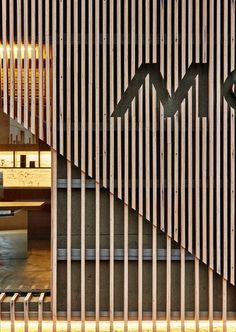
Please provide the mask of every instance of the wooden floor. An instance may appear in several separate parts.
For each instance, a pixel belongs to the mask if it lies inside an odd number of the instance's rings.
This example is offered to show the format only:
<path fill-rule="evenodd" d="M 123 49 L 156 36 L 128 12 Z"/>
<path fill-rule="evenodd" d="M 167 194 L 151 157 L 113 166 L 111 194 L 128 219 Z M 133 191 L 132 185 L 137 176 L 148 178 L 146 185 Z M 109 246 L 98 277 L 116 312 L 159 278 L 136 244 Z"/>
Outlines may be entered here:
<path fill-rule="evenodd" d="M 22 259 L 16 260 L 0 260 L 0 290 L 5 292 L 11 291 L 42 290 L 49 290 L 50 288 L 51 267 L 50 266 L 50 241 L 45 241 L 40 240 L 29 243 L 28 257 L 26 260 Z"/>

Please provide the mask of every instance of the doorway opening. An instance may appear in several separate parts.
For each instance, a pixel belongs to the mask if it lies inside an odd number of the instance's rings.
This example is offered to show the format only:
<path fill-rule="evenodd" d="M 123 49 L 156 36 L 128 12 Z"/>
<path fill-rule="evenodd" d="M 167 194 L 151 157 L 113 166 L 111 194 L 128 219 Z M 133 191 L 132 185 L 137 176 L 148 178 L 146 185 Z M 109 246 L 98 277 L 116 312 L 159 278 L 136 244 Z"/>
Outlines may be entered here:
<path fill-rule="evenodd" d="M 50 148 L 1 111 L 0 118 L 0 292 L 22 292 L 31 291 L 45 292 L 50 290 L 51 266 L 51 155 Z"/>

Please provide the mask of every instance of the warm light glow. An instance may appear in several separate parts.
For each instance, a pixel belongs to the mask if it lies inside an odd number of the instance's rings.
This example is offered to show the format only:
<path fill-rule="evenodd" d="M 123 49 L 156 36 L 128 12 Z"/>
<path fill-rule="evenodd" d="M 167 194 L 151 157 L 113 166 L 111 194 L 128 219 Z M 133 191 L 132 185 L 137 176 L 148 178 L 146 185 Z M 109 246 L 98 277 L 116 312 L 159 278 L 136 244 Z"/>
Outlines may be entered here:
<path fill-rule="evenodd" d="M 0 321 L 0 328 L 1 332 L 10 331 L 11 323 L 10 321 Z M 185 321 L 185 332 L 191 332 L 195 331 L 195 321 Z M 67 322 L 63 321 L 57 321 L 56 325 L 58 332 L 67 331 Z M 143 332 L 150 332 L 152 329 L 152 321 L 142 321 L 142 328 Z M 180 332 L 181 321 L 171 321 L 171 332 Z M 128 330 L 131 332 L 136 332 L 138 328 L 138 321 L 128 321 Z M 205 332 L 209 330 L 209 321 L 200 321 L 199 324 L 200 332 Z M 52 331 L 53 325 L 52 321 L 44 321 L 43 324 L 42 329 L 44 332 L 48 331 Z M 236 321 L 227 321 L 227 332 L 236 332 Z M 96 324 L 93 320 L 92 322 L 86 322 L 85 324 L 86 332 L 94 332 Z M 114 330 L 117 332 L 122 332 L 124 328 L 124 322 L 114 321 Z M 109 330 L 110 323 L 106 321 L 102 321 L 99 323 L 100 331 L 105 332 Z M 166 331 L 166 321 L 157 321 L 156 324 L 158 331 L 162 332 Z M 221 332 L 223 324 L 222 321 L 213 321 L 214 332 Z M 32 332 L 38 331 L 38 321 L 29 321 L 29 330 Z M 24 331 L 24 327 L 25 325 L 23 321 L 15 321 L 15 331 Z M 71 332 L 81 330 L 81 323 L 73 321 L 71 324 Z"/>
<path fill-rule="evenodd" d="M 21 188 L 25 187 L 30 188 L 47 188 L 51 187 L 51 169 L 49 168 L 0 168 L 0 172 L 4 173 L 3 174 L 3 184 L 4 188 Z"/>
<path fill-rule="evenodd" d="M 19 51 L 18 45 L 14 45 L 13 48 L 13 54 L 14 58 L 18 58 L 18 49 Z M 24 44 L 20 45 L 21 57 L 23 59 L 24 59 L 26 50 Z M 8 44 L 6 48 L 6 52 L 7 58 L 10 58 L 11 56 L 11 46 Z M 27 50 L 28 54 L 28 58 L 31 58 L 33 49 L 31 45 L 28 45 Z M 0 46 L 0 58 L 2 58 L 3 60 L 4 54 L 4 47 L 1 43 Z M 39 57 L 38 46 L 35 46 L 35 57 L 37 58 Z"/>

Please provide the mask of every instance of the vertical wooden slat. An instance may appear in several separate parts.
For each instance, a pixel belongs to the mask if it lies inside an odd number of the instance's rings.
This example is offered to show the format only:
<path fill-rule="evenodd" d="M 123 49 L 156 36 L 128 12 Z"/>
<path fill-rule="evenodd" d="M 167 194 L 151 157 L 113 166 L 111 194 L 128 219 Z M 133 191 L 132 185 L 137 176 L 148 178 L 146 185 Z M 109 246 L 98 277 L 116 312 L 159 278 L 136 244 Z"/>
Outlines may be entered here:
<path fill-rule="evenodd" d="M 86 184 L 85 177 L 85 172 L 81 170 L 81 331 L 84 332 L 85 330 L 86 311 L 84 310 L 86 309 L 85 304 L 86 306 L 85 289 L 86 285 L 85 280 L 86 282 L 85 273 L 85 250 L 86 246 L 85 241 L 85 182 Z M 81 158 L 83 158 L 85 154 L 84 153 L 84 148 L 81 155 Z M 81 134 L 85 137 L 85 130 L 83 129 L 84 133 Z"/>
<path fill-rule="evenodd" d="M 181 270 L 181 277 L 180 275 L 181 288 L 180 292 L 181 296 L 180 300 L 181 322 L 181 330 L 184 331 L 185 329 L 185 248 L 186 244 L 185 227 L 185 207 L 186 209 L 185 202 L 185 161 L 186 163 L 185 156 L 185 120 L 186 104 L 185 99 L 182 103 L 180 112 L 181 116 L 181 159 L 180 163 L 181 169 L 180 179 L 181 197 L 181 231 L 181 264 L 180 268 Z M 181 16 L 182 23 L 181 24 L 181 77 L 183 77 L 185 73 L 186 69 L 186 9 L 186 0 L 182 1 Z"/>
<path fill-rule="evenodd" d="M 129 214 L 128 205 L 129 201 L 128 197 L 129 191 L 129 122 L 128 124 L 129 118 L 128 119 L 130 113 L 126 112 L 124 122 L 125 147 L 124 156 L 124 164 L 125 162 L 124 171 L 124 298 L 125 318 L 128 322 L 128 291 L 129 287 L 128 282 L 128 274 L 129 270 L 128 259 L 128 248 L 129 250 L 128 243 L 129 239 L 128 226 L 128 212 Z M 128 0 L 125 0 L 124 3 L 124 90 L 126 90 L 128 86 L 128 40 L 129 36 L 128 35 Z"/>
<path fill-rule="evenodd" d="M 39 62 L 39 139 L 44 140 L 44 131 L 43 127 L 44 115 L 44 109 L 43 90 L 43 20 L 42 15 L 43 15 L 42 11 L 43 3 L 42 5 L 42 0 L 38 0 L 38 34 Z M 25 67 L 25 62 L 26 60 L 24 58 L 24 65 Z"/>
<path fill-rule="evenodd" d="M 230 282 L 235 285 L 235 112 L 232 108 L 230 111 Z M 231 24 L 230 39 L 231 37 L 230 44 L 230 71 L 233 71 L 235 68 L 235 24 L 234 26 L 235 18 L 235 0 L 232 0 L 230 9 L 231 15 L 231 19 L 230 17 Z"/>
<path fill-rule="evenodd" d="M 214 112 L 214 98 L 214 87 L 212 83 L 214 78 L 214 2 L 215 1 L 211 0 L 209 9 L 210 13 L 209 18 L 209 60 L 208 58 L 209 66 L 209 111 L 208 115 L 209 119 L 209 271 L 208 275 L 209 303 L 209 325 L 210 331 L 213 331 L 213 273 L 212 269 L 214 266 L 214 217 L 213 213 L 214 203 L 213 197 L 214 191 Z"/>
<path fill-rule="evenodd" d="M 145 202 L 145 215 L 147 220 L 150 220 L 150 98 L 149 77 L 147 77 L 145 81 L 145 193 L 146 197 Z M 145 4 L 145 62 L 148 63 L 150 62 L 150 2 L 151 1 L 147 0 Z"/>
<path fill-rule="evenodd" d="M 109 289 L 110 297 L 109 301 L 110 317 L 110 328 L 112 332 L 114 329 L 113 323 L 114 319 L 114 118 L 110 116 L 110 133 L 109 137 L 110 141 L 110 158 L 109 162 L 110 170 L 110 174 L 109 178 L 110 182 L 110 191 L 109 195 L 110 211 L 110 256 L 109 279 Z M 109 90 L 110 98 L 110 115 L 112 114 L 114 105 L 114 53 L 114 1 L 110 0 L 109 21 L 109 28 L 110 32 L 109 37 L 109 74 L 110 86 Z"/>
<path fill-rule="evenodd" d="M 171 175 L 172 167 L 172 150 L 171 127 L 171 118 L 167 118 L 167 197 L 168 201 L 167 212 L 167 245 L 166 249 L 167 253 L 166 262 L 166 311 L 167 331 L 169 332 L 170 330 L 171 314 L 171 239 L 170 235 L 171 233 L 172 211 L 172 203 L 171 205 L 172 197 L 171 191 L 172 189 L 172 173 Z M 168 2 L 169 6 L 170 2 Z M 170 9 L 169 7 L 168 12 Z"/>
<path fill-rule="evenodd" d="M 207 249 L 208 240 L 207 217 L 207 163 L 207 121 L 204 117 L 202 120 L 202 259 L 204 263 L 207 263 Z M 208 54 L 207 53 L 207 25 L 208 22 L 207 17 L 207 3 L 204 1 L 202 9 L 202 59 L 203 63 L 206 63 Z"/>
<path fill-rule="evenodd" d="M 51 223 L 52 231 L 51 239 L 52 247 L 52 310 L 53 328 L 53 332 L 56 332 L 57 310 L 57 152 L 53 149 L 51 150 L 52 156 L 52 166 L 51 170 L 52 182 L 51 200 L 52 206 Z"/>
<path fill-rule="evenodd" d="M 50 3 L 49 1 L 45 1 L 45 37 L 46 65 L 46 141 L 49 146 L 51 143 L 51 102 L 50 97 L 51 93 L 50 88 L 51 84 L 50 75 Z"/>
<path fill-rule="evenodd" d="M 187 137 L 188 141 L 187 142 L 188 149 L 187 160 L 188 158 L 187 167 L 187 174 L 188 198 L 187 202 L 188 206 L 188 213 L 186 214 L 188 222 L 188 251 L 192 253 L 193 247 L 193 208 L 193 197 L 192 193 L 193 185 L 193 173 L 192 164 L 193 160 L 192 149 L 193 145 L 192 138 L 192 132 L 193 128 L 192 123 L 192 119 L 193 115 L 192 110 L 193 103 L 192 92 L 192 88 L 189 89 L 188 96 L 188 105 L 187 128 L 187 133 L 188 131 Z M 193 19 L 193 1 L 191 0 L 188 3 L 188 35 L 187 33 L 188 39 L 188 60 L 187 62 L 188 68 L 192 62 L 193 54 L 193 39 L 192 41 L 193 35 L 193 22 L 192 17 Z"/>
<path fill-rule="evenodd" d="M 24 0 L 24 124 L 25 128 L 28 128 L 29 122 L 29 89 L 29 67 L 28 48 L 28 0 Z"/>
<path fill-rule="evenodd" d="M 202 122 L 202 260 L 206 265 L 207 261 L 207 242 L 208 236 L 207 238 L 208 233 L 207 226 L 207 119 L 203 117 Z"/>
<path fill-rule="evenodd" d="M 136 207 L 136 100 L 135 97 L 131 105 L 131 132 L 132 137 L 131 139 L 132 143 L 131 147 L 132 159 L 133 161 L 131 167 L 132 186 L 131 191 L 132 189 L 131 205 L 134 210 Z M 136 4 L 135 0 L 132 0 L 131 5 L 131 59 L 131 80 L 135 74 L 136 64 L 136 10 Z M 155 25 L 155 21 L 153 21 L 154 23 Z"/>
<path fill-rule="evenodd" d="M 1 293 L 0 296 L 0 330 L 2 327 L 1 325 L 2 321 L 2 304 L 6 296 L 6 293 Z"/>
<path fill-rule="evenodd" d="M 182 102 L 181 109 L 181 245 L 184 249 L 186 245 L 185 226 L 186 221 L 185 220 L 185 165 L 185 113 L 185 109 L 186 105 L 185 100 Z M 182 28 L 181 35 L 182 33 L 181 54 L 182 61 L 181 66 L 182 66 L 181 71 L 181 77 L 185 76 L 186 68 L 186 14 L 186 1 L 184 0 L 182 4 L 182 25 L 181 30 Z"/>
<path fill-rule="evenodd" d="M 143 212 L 143 154 L 143 87 L 140 87 L 138 94 L 138 145 L 139 143 L 138 156 L 139 167 L 138 176 L 139 199 L 138 216 L 138 331 L 142 331 L 142 323 L 143 301 L 143 259 L 142 255 L 143 247 Z M 139 0 L 138 5 L 138 65 L 140 66 L 143 60 L 142 54 L 143 42 L 143 7 L 142 0 Z"/>
<path fill-rule="evenodd" d="M 2 30 L 3 50 L 3 79 L 4 77 L 3 86 L 3 90 L 4 88 L 3 95 L 3 109 L 4 113 L 8 114 L 8 83 L 7 64 L 7 4 L 6 0 L 3 0 L 2 3 Z"/>
<path fill-rule="evenodd" d="M 10 0 L 9 2 L 10 30 L 10 114 L 11 118 L 14 118 L 14 104 L 15 96 L 14 77 L 14 33 L 14 4 L 13 0 Z"/>
<path fill-rule="evenodd" d="M 199 81 L 197 76 L 196 81 L 196 86 L 195 93 L 196 91 L 195 100 L 195 108 L 196 106 L 195 115 L 195 233 L 195 257 L 194 261 L 195 281 L 195 330 L 199 332 L 200 307 L 199 275 L 199 270 L 200 248 L 200 141 L 199 128 L 200 124 L 199 115 Z M 195 13 L 196 17 L 195 26 L 195 60 L 198 64 L 200 61 L 200 5 L 199 0 L 195 1 Z M 192 127 L 191 129 L 191 136 L 192 134 Z M 191 178 L 191 185 L 193 184 Z M 192 119 L 193 114 L 191 114 Z M 191 159 L 191 164 L 193 161 Z M 193 148 L 189 146 L 191 149 Z"/>
<path fill-rule="evenodd" d="M 88 29 L 89 27 L 88 34 L 88 62 L 89 66 L 88 79 L 88 172 L 89 176 L 92 176 L 93 170 L 93 164 L 92 166 L 93 160 L 93 107 L 93 1 L 89 0 L 88 7 L 89 5 L 88 20 Z"/>
<path fill-rule="evenodd" d="M 226 101 L 224 98 L 223 103 L 223 278 L 228 279 L 228 106 Z M 223 41 L 223 81 L 225 81 L 229 73 L 228 68 L 228 50 L 229 46 L 228 39 L 228 1 L 224 0 L 224 21 L 223 32 L 224 36 Z"/>
<path fill-rule="evenodd" d="M 209 247 L 209 264 L 212 269 L 214 265 L 213 257 L 214 253 L 214 237 L 213 239 L 214 233 L 213 212 L 214 204 L 213 206 L 214 177 L 214 119 L 214 115 L 213 111 L 214 99 L 213 91 L 214 87 L 212 83 L 214 78 L 214 2 L 215 1 L 211 0 L 209 9 L 210 13 L 209 26 L 209 36 L 210 40 L 209 41 L 210 45 L 209 50 L 209 105 L 209 237 L 210 235 L 209 242 L 210 240 Z"/>
<path fill-rule="evenodd" d="M 107 152 L 108 154 L 107 147 L 107 120 L 108 116 L 107 111 L 107 83 L 108 85 L 107 76 L 107 44 L 108 44 L 107 39 L 108 39 L 107 34 L 107 0 L 103 0 L 102 13 L 102 33 L 103 37 L 102 42 L 102 60 L 103 66 L 102 64 L 103 70 L 102 74 L 103 86 L 102 94 L 103 96 L 102 100 L 103 104 L 103 113 L 102 119 L 103 125 L 102 129 L 103 131 L 102 136 L 103 140 L 102 144 L 103 158 L 103 180 L 102 182 L 104 187 L 107 188 L 107 176 L 108 178 L 107 169 Z"/>
<path fill-rule="evenodd" d="M 52 101 L 52 146 L 55 151 L 57 148 L 57 113 L 57 107 L 59 106 L 57 102 L 57 82 L 58 78 L 57 71 L 57 22 L 57 2 L 53 1 L 52 12 L 52 83 L 53 87 L 52 96 L 53 100 Z M 32 67 L 33 65 L 33 56 L 32 58 Z M 32 104 L 33 106 L 33 102 L 32 100 Z M 35 124 L 35 119 L 34 122 Z"/>
<path fill-rule="evenodd" d="M 66 124 L 67 136 L 66 140 L 67 142 L 66 151 L 66 155 L 68 160 L 71 161 L 71 2 L 67 0 L 67 5 L 66 9 L 67 17 L 66 38 Z"/>
<path fill-rule="evenodd" d="M 167 202 L 166 200 L 167 208 L 167 235 L 172 238 L 172 185 L 171 152 L 171 125 L 170 118 L 168 118 L 167 121 L 167 149 L 168 147 L 167 156 Z M 167 84 L 167 88 L 170 94 L 171 94 L 171 83 L 172 85 L 171 78 L 171 74 L 172 62 L 171 55 L 172 57 L 171 46 L 171 33 L 172 35 L 171 26 L 171 19 L 172 9 L 171 2 L 172 1 L 168 0 L 167 5 L 167 71 L 166 76 Z"/>
<path fill-rule="evenodd" d="M 167 331 L 170 332 L 171 312 L 171 248 L 172 226 L 172 137 L 171 118 L 167 118 L 167 125 L 166 129 L 167 133 L 167 198 L 166 202 L 167 206 L 167 241 L 166 248 L 167 252 L 166 263 L 166 309 Z M 171 78 L 172 60 L 171 44 L 172 40 L 172 31 L 171 27 L 172 27 L 171 21 L 172 9 L 171 0 L 168 0 L 167 5 L 167 71 L 166 75 L 167 85 L 167 89 L 171 95 L 171 86 L 172 82 Z"/>
<path fill-rule="evenodd" d="M 36 13 L 35 0 L 31 0 L 31 106 L 30 110 L 31 114 L 30 128 L 32 133 L 35 134 L 35 129 L 36 131 L 35 125 L 36 125 L 35 121 L 36 105 L 36 93 L 35 95 L 36 89 L 36 35 L 35 37 L 36 31 L 36 26 L 35 21 Z M 20 55 L 19 53 L 18 63 L 21 63 Z M 54 95 L 53 97 L 53 101 L 56 99 Z M 18 43 L 18 48 L 19 50 L 20 46 Z M 22 97 L 18 95 L 18 99 Z M 56 131 L 56 129 L 53 130 Z M 20 40 L 20 35 L 19 38 Z"/>
<path fill-rule="evenodd" d="M 66 115 L 67 145 L 66 151 L 67 161 L 67 328 L 69 332 L 71 329 L 71 291 L 72 293 L 71 284 L 71 243 L 72 221 L 72 192 L 71 183 L 72 179 L 71 168 L 71 132 L 71 2 L 67 0 L 66 13 L 67 18 L 66 35 L 66 57 L 67 61 L 66 66 Z"/>
<path fill-rule="evenodd" d="M 209 66 L 209 84 L 208 88 L 209 92 L 209 105 L 208 109 L 209 127 L 209 261 L 208 278 L 209 300 L 209 324 L 210 332 L 214 331 L 213 330 L 213 274 L 212 269 L 214 266 L 214 217 L 213 213 L 214 203 L 214 86 L 212 83 L 214 80 L 214 2 L 215 1 L 211 0 L 209 7 L 209 56 L 208 60 Z"/>
<path fill-rule="evenodd" d="M 85 69 L 86 63 L 85 55 L 86 45 L 86 36 L 85 32 L 86 24 L 86 5 L 85 0 L 82 0 L 81 3 L 81 331 L 84 332 L 85 330 L 85 295 L 85 250 L 86 246 L 85 241 L 85 184 L 85 157 L 86 150 L 85 152 L 86 136 L 86 97 L 85 82 L 86 82 L 85 78 L 86 68 Z"/>
<path fill-rule="evenodd" d="M 42 327 L 43 319 L 43 304 L 45 296 L 45 293 L 41 293 L 39 297 L 38 304 L 38 332 L 42 332 L 43 331 Z"/>
<path fill-rule="evenodd" d="M 66 109 L 66 119 L 67 141 L 66 153 L 67 159 L 67 328 L 70 332 L 71 328 L 71 291 L 72 293 L 71 284 L 71 243 L 72 221 L 72 210 L 71 183 L 72 179 L 71 168 L 71 122 L 71 1 L 67 1 L 66 12 L 66 22 L 67 20 L 66 29 Z"/>
<path fill-rule="evenodd" d="M 152 218 L 153 216 L 152 237 L 152 331 L 156 332 L 157 308 L 157 113 L 156 115 L 157 105 L 156 92 L 154 87 L 152 87 L 152 156 L 153 166 L 152 170 L 153 186 L 153 213 Z M 153 28 L 152 32 L 153 40 L 152 38 L 153 44 L 153 52 L 152 57 L 153 63 L 157 63 L 157 0 L 153 0 L 153 14 L 152 18 L 153 22 Z"/>
<path fill-rule="evenodd" d="M 179 114 L 177 113 L 174 117 L 174 240 L 178 242 L 179 236 L 178 218 L 179 208 Z M 178 16 L 179 18 L 179 0 L 174 1 L 174 92 L 178 88 L 179 76 L 179 21 Z"/>
<path fill-rule="evenodd" d="M 64 55 L 63 47 L 64 49 L 64 34 L 63 23 L 64 1 L 60 0 L 59 5 L 59 128 L 60 126 L 59 132 L 60 152 L 60 154 L 64 155 L 64 69 L 63 71 L 64 64 L 63 57 L 64 59 L 63 53 Z"/>
<path fill-rule="evenodd" d="M 164 167 L 164 110 L 162 104 L 159 105 L 160 109 L 160 229 L 164 231 L 165 229 L 165 197 L 164 199 L 165 194 Z M 165 42 L 164 29 L 164 2 L 165 1 L 161 0 L 160 5 L 160 71 L 162 75 L 163 77 L 164 75 L 164 46 Z"/>
<path fill-rule="evenodd" d="M 95 266 L 96 264 L 95 273 L 95 307 L 96 331 L 99 331 L 100 309 L 100 183 L 100 123 L 100 119 L 99 112 L 100 114 L 99 99 L 99 55 L 100 57 L 99 50 L 100 45 L 99 40 L 100 33 L 99 28 L 100 13 L 99 10 L 99 1 L 96 1 L 95 6 L 95 138 L 96 144 L 95 148 L 96 158 L 95 157 L 96 164 L 95 168 L 96 168 L 95 172 L 96 184 L 96 226 L 95 224 L 96 232 L 96 237 L 95 241 L 96 251 L 96 259 Z"/>
<path fill-rule="evenodd" d="M 67 274 L 66 272 L 67 278 L 67 328 L 69 332 L 71 329 L 71 229 L 72 225 L 71 224 L 71 220 L 72 216 L 71 215 L 72 210 L 71 209 L 72 205 L 71 196 L 71 162 L 67 160 Z"/>
<path fill-rule="evenodd" d="M 32 297 L 32 293 L 28 293 L 25 298 L 24 301 L 24 318 L 25 328 L 25 332 L 28 332 L 29 330 L 29 325 L 28 327 L 29 319 L 29 302 Z"/>
<path fill-rule="evenodd" d="M 222 281 L 222 316 L 223 328 L 223 332 L 227 332 L 227 280 L 223 278 Z"/>
<path fill-rule="evenodd" d="M 78 57 L 79 51 L 79 38 L 78 34 L 79 34 L 78 28 L 79 20 L 78 5 L 79 7 L 78 1 L 74 0 L 74 35 L 74 65 L 73 69 L 74 73 L 73 77 L 74 85 L 74 101 L 73 99 L 74 107 L 74 159 L 74 163 L 77 167 L 78 166 L 78 162 L 79 156 L 78 157 L 79 149 L 79 145 L 78 136 L 79 132 L 78 115 L 79 109 L 78 111 L 79 105 L 78 95 L 79 83 L 79 61 Z"/>
<path fill-rule="evenodd" d="M 228 106 L 226 101 L 224 98 L 223 103 L 223 268 L 222 291 L 222 311 L 223 331 L 226 332 L 227 330 L 227 290 L 228 268 L 228 110 Z M 229 47 L 228 34 L 228 1 L 224 0 L 223 9 L 223 72 L 223 82 L 227 77 L 229 72 L 228 67 L 228 51 Z"/>
<path fill-rule="evenodd" d="M 15 294 L 11 297 L 10 302 L 10 311 L 11 327 L 11 332 L 14 332 L 15 330 L 15 303 L 18 297 L 19 297 L 19 293 L 13 293 Z"/>
<path fill-rule="evenodd" d="M 199 259 L 196 257 L 195 256 L 194 263 L 195 281 L 195 330 L 198 331 L 199 331 L 199 322 L 200 314 L 199 299 L 200 295 L 199 288 Z"/>
<path fill-rule="evenodd" d="M 22 30 L 21 26 L 22 22 L 22 7 L 21 0 L 17 0 L 17 48 L 18 46 L 17 55 L 17 97 L 18 95 L 17 102 L 17 120 L 20 124 L 21 123 L 22 117 L 22 56 L 21 52 L 22 52 L 21 48 L 22 44 Z M 32 5 L 32 9 L 33 11 L 33 7 Z"/>
<path fill-rule="evenodd" d="M 208 298 L 209 304 L 208 311 L 209 327 L 209 331 L 212 332 L 213 332 L 213 318 L 214 320 L 213 313 L 214 308 L 213 305 L 214 305 L 213 298 L 213 271 L 209 266 L 208 271 Z"/>
<path fill-rule="evenodd" d="M 122 73 L 121 62 L 121 0 L 117 0 L 117 53 L 117 103 L 118 103 L 121 97 L 121 77 Z M 118 198 L 122 199 L 122 141 L 122 119 L 118 117 L 117 122 L 117 182 Z"/>
<path fill-rule="evenodd" d="M 220 165 L 221 143 L 221 104 L 222 100 L 221 93 L 221 37 L 221 1 L 217 0 L 216 4 L 217 8 L 216 16 L 217 20 L 216 29 L 216 181 L 216 208 L 215 206 L 216 212 L 216 271 L 221 274 L 221 215 L 220 217 L 221 209 L 221 195 L 220 180 L 221 172 Z"/>

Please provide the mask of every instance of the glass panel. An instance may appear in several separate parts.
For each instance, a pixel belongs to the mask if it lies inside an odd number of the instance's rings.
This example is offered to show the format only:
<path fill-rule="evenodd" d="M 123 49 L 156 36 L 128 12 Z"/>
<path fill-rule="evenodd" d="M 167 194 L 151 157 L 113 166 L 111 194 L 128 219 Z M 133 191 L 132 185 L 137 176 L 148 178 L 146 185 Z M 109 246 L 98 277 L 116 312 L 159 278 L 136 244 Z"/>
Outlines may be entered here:
<path fill-rule="evenodd" d="M 51 167 L 51 151 L 40 151 L 40 167 Z"/>

